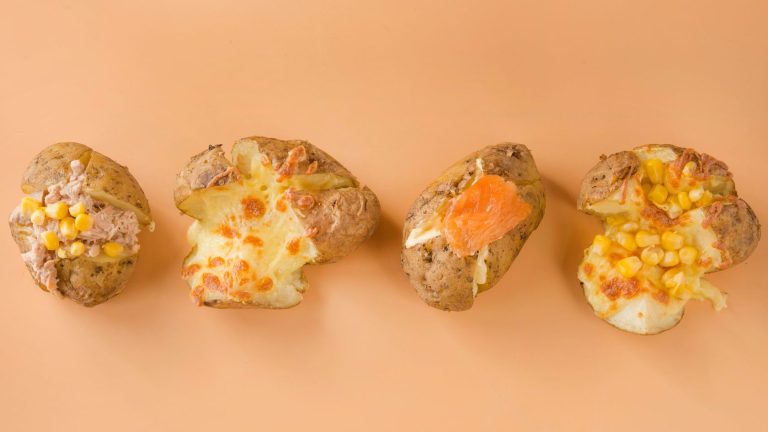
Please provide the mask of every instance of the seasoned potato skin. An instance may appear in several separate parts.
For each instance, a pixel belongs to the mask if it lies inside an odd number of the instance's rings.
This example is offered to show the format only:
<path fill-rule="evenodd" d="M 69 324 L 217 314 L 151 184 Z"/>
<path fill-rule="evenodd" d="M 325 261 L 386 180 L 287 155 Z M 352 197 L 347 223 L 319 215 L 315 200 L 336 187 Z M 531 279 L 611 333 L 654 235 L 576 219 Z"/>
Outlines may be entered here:
<path fill-rule="evenodd" d="M 319 174 L 328 173 L 351 180 L 351 187 L 313 191 L 296 191 L 289 202 L 307 231 L 316 233 L 312 239 L 319 253 L 313 263 L 325 263 L 335 261 L 346 255 L 371 236 L 377 227 L 380 219 L 380 206 L 377 197 L 369 188 L 361 186 L 356 178 L 334 158 L 308 141 L 300 140 L 286 140 L 257 136 L 239 139 L 234 146 L 255 144 L 258 150 L 273 167 L 279 167 L 286 159 L 292 149 L 303 145 L 307 156 L 298 162 L 296 172 Z M 212 146 L 207 150 L 193 157 L 187 165 L 178 175 L 174 195 L 177 208 L 193 191 L 206 188 L 212 178 L 219 176 L 216 186 L 240 180 L 245 175 L 226 156 L 220 146 Z M 307 206 L 307 201 L 298 198 L 310 197 L 311 205 Z"/>
<path fill-rule="evenodd" d="M 78 158 L 85 166 L 86 178 L 83 189 L 88 195 L 101 194 L 110 196 L 109 203 L 122 208 L 133 210 L 142 224 L 146 225 L 152 223 L 149 204 L 141 188 L 136 180 L 128 171 L 126 167 L 82 144 L 71 142 L 62 142 L 47 147 L 34 157 L 23 174 L 21 188 L 24 193 L 31 193 L 44 190 L 48 187 L 68 177 L 71 171 L 70 162 Z M 135 254 L 118 259 L 112 259 L 104 257 L 91 258 L 84 255 L 76 258 L 60 259 L 56 263 L 58 282 L 58 289 L 63 295 L 84 306 L 93 306 L 104 302 L 118 294 L 122 291 L 135 267 L 139 255 Z M 22 254 L 31 250 L 30 232 L 21 225 L 9 222 L 11 233 Z M 46 292 L 45 286 L 36 280 L 36 284 Z M 101 196 L 93 197 L 98 200 L 102 200 Z M 27 264 L 28 269 L 32 274 L 32 269 Z"/>
<path fill-rule="evenodd" d="M 434 214 L 442 203 L 460 193 L 476 171 L 476 159 L 482 159 L 485 174 L 496 175 L 516 184 L 521 198 L 531 206 L 532 210 L 529 216 L 500 239 L 490 244 L 488 257 L 486 261 L 488 268 L 488 278 L 486 283 L 478 287 L 478 292 L 486 291 L 495 285 L 508 269 L 527 239 L 542 219 L 545 207 L 545 194 L 541 179 L 529 150 L 523 144 L 503 143 L 484 148 L 467 156 L 447 169 L 421 193 L 409 210 L 405 220 L 401 258 L 401 266 L 420 297 L 429 305 L 442 310 L 459 311 L 468 309 L 475 303 L 472 285 L 476 263 L 476 256 L 460 257 L 450 249 L 443 235 L 409 248 L 405 248 L 405 242 L 410 232 L 424 220 Z"/>
<path fill-rule="evenodd" d="M 665 148 L 673 150 L 678 157 L 685 154 L 686 160 L 695 161 L 702 169 L 706 176 L 718 176 L 728 179 L 730 195 L 728 200 L 717 203 L 707 208 L 708 220 L 718 237 L 718 247 L 727 253 L 730 260 L 727 266 L 713 271 L 721 270 L 744 261 L 756 249 L 761 233 L 760 224 L 753 210 L 744 200 L 738 198 L 732 179 L 732 175 L 725 163 L 706 154 L 668 144 L 653 144 L 639 147 L 648 149 Z M 585 213 L 594 214 L 587 206 L 605 199 L 620 187 L 625 179 L 635 174 L 640 166 L 640 159 L 631 151 L 621 151 L 608 156 L 601 156 L 600 160 L 585 176 L 581 183 L 579 196 L 577 200 L 577 208 Z"/>

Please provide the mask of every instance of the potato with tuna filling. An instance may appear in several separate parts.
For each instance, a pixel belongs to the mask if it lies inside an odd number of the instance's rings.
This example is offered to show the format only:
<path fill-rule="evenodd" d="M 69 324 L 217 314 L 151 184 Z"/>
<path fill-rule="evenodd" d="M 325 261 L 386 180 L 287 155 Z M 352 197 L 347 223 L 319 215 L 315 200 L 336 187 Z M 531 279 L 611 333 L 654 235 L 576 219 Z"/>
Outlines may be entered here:
<path fill-rule="evenodd" d="M 379 218 L 379 203 L 373 192 L 360 184 L 356 178 L 336 160 L 315 146 L 305 141 L 252 137 L 239 140 L 234 144 L 231 161 L 227 159 L 221 146 L 213 146 L 193 157 L 178 176 L 174 197 L 178 209 L 195 219 L 188 231 L 188 239 L 193 249 L 183 262 L 182 276 L 190 286 L 192 299 L 198 305 L 226 308 L 256 307 L 267 308 L 288 308 L 300 303 L 307 286 L 302 270 L 304 265 L 331 262 L 348 254 L 375 231 Z"/>
<path fill-rule="evenodd" d="M 28 194 L 12 212 L 9 223 L 12 235 L 19 247 L 25 264 L 39 287 L 58 296 L 67 297 L 86 306 L 92 306 L 103 302 L 121 292 L 134 268 L 139 251 L 138 236 L 142 225 L 153 226 L 147 200 L 138 183 L 126 168 L 86 146 L 76 143 L 59 143 L 48 147 L 39 153 L 28 166 L 22 180 L 22 191 Z"/>
<path fill-rule="evenodd" d="M 580 210 L 600 217 L 604 223 L 605 232 L 596 236 L 578 269 L 578 276 L 587 299 L 597 315 L 618 328 L 638 334 L 655 334 L 675 326 L 682 318 L 685 304 L 691 299 L 709 300 L 717 311 L 726 306 L 724 293 L 702 278 L 707 273 L 722 270 L 744 261 L 755 249 L 760 237 L 760 224 L 750 206 L 737 196 L 732 176 L 725 164 L 706 154 L 670 145 L 648 145 L 606 156 L 588 172 L 582 183 L 577 205 Z"/>
<path fill-rule="evenodd" d="M 542 219 L 545 206 L 544 188 L 530 152 L 525 145 L 503 143 L 484 148 L 469 155 L 449 168 L 425 189 L 410 208 L 405 221 L 401 259 L 402 267 L 419 296 L 429 305 L 442 310 L 459 311 L 471 308 L 477 295 L 493 287 L 506 272 L 528 238 Z"/>

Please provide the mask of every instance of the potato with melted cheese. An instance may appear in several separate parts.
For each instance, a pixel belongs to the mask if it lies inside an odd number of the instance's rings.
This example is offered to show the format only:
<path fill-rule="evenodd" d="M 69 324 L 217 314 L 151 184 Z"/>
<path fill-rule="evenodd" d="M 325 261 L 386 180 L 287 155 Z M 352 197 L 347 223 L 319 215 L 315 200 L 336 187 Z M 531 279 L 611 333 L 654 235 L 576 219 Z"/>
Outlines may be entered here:
<path fill-rule="evenodd" d="M 755 249 L 760 237 L 760 225 L 755 214 L 746 202 L 738 197 L 732 175 L 724 163 L 706 154 L 670 145 L 648 145 L 603 157 L 587 174 L 582 182 L 577 204 L 579 210 L 603 219 L 605 232 L 597 235 L 587 250 L 578 270 L 578 276 L 587 299 L 597 316 L 620 329 L 639 334 L 655 334 L 675 326 L 683 316 L 685 305 L 689 299 L 709 300 L 717 311 L 726 306 L 724 293 L 702 278 L 705 274 L 725 269 L 744 261 Z"/>
<path fill-rule="evenodd" d="M 493 287 L 507 271 L 528 238 L 542 220 L 545 206 L 544 188 L 532 156 L 527 147 L 521 144 L 503 143 L 486 147 L 469 155 L 446 170 L 422 192 L 410 208 L 405 220 L 401 257 L 402 267 L 419 296 L 430 306 L 447 311 L 461 311 L 471 308 L 477 295 Z"/>
<path fill-rule="evenodd" d="M 182 274 L 191 289 L 191 296 L 195 304 L 221 308 L 257 307 L 264 308 L 288 308 L 300 303 L 307 286 L 302 270 L 304 265 L 332 262 L 346 255 L 372 235 L 378 224 L 380 209 L 377 197 L 334 158 L 308 142 L 260 137 L 249 137 L 237 141 L 233 146 L 231 160 L 227 158 L 221 146 L 213 146 L 194 156 L 178 175 L 174 196 L 177 207 L 195 220 L 187 231 L 192 250 L 184 260 Z"/>
<path fill-rule="evenodd" d="M 23 174 L 21 189 L 26 195 L 12 213 L 9 221 L 12 235 L 19 248 L 25 264 L 40 288 L 60 297 L 65 297 L 86 306 L 93 306 L 105 302 L 122 291 L 134 269 L 138 258 L 139 247 L 137 235 L 142 227 L 154 228 L 148 202 L 138 182 L 124 166 L 85 145 L 72 142 L 64 142 L 49 146 L 36 155 Z"/>

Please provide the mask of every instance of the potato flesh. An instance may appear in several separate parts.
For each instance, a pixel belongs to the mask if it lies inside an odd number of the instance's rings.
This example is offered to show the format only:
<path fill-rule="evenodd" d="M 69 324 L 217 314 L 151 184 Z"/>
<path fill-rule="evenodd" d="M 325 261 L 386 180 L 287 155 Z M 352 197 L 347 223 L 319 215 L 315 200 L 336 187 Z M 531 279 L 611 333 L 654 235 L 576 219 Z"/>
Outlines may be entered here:
<path fill-rule="evenodd" d="M 654 160 L 662 161 L 665 175 L 663 185 L 669 184 L 670 164 L 678 155 L 670 149 L 657 147 L 652 150 L 644 148 L 636 149 L 635 153 L 643 163 L 637 173 L 605 200 L 591 205 L 590 210 L 605 217 L 605 234 L 611 241 L 609 248 L 594 244 L 587 249 L 578 272 L 587 298 L 597 315 L 622 329 L 643 334 L 657 333 L 673 326 L 681 318 L 685 303 L 691 299 L 709 300 L 717 311 L 725 307 L 725 297 L 720 291 L 702 278 L 704 274 L 723 266 L 723 252 L 717 248 L 718 237 L 705 223 L 705 203 L 693 203 L 690 209 L 670 210 L 678 193 L 687 193 L 698 186 L 713 194 L 713 200 L 722 199 L 720 191 L 729 192 L 727 188 L 719 190 L 711 179 L 677 178 L 669 200 L 662 203 L 652 203 L 647 195 L 650 181 L 645 171 L 645 161 Z M 681 264 L 665 267 L 645 262 L 637 274 L 630 277 L 620 272 L 617 264 L 621 259 L 632 256 L 640 257 L 644 248 L 632 241 L 626 242 L 627 237 L 634 239 L 638 230 L 661 236 L 666 230 L 682 236 L 684 246 L 693 247 L 699 253 L 693 265 Z M 654 206 L 664 211 L 674 222 L 673 226 L 663 227 L 646 217 L 642 210 L 648 206 Z M 683 274 L 675 280 L 669 275 Z M 678 249 L 671 252 L 679 253 Z"/>
<path fill-rule="evenodd" d="M 249 168 L 250 178 L 226 185 L 199 190 L 181 204 L 181 209 L 199 219 L 189 228 L 188 237 L 194 249 L 184 262 L 185 277 L 192 290 L 192 297 L 198 304 L 216 302 L 232 302 L 274 308 L 290 307 L 300 302 L 306 286 L 301 268 L 317 256 L 317 251 L 285 196 L 292 185 L 290 181 L 278 182 L 276 174 L 272 168 L 261 163 L 260 155 L 254 154 Z M 255 212 L 248 212 L 249 205 Z"/>

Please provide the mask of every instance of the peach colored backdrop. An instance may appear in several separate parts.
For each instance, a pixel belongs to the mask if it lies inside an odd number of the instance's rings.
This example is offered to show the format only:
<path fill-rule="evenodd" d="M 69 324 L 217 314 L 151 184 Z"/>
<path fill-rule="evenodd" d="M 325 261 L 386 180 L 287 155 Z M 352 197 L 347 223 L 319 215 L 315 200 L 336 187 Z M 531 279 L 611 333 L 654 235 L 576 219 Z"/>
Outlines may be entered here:
<path fill-rule="evenodd" d="M 108 303 L 88 310 L 35 289 L 8 234 L 2 235 L 0 270 L 4 277 L 0 310 L 0 430 L 701 430 L 765 430 L 768 347 L 767 239 L 747 263 L 709 279 L 729 292 L 729 309 L 717 314 L 706 304 L 693 301 L 678 328 L 657 337 L 636 337 L 616 330 L 593 317 L 574 274 L 583 249 L 598 229 L 598 221 L 575 212 L 574 203 L 579 180 L 600 155 L 643 143 L 669 142 L 710 152 L 730 163 L 740 191 L 765 223 L 768 219 L 766 186 L 768 143 L 768 2 L 586 1 L 214 1 L 1 1 L 0 6 L 0 122 L 2 211 L 9 212 L 20 197 L 18 183 L 25 164 L 43 145 L 71 139 L 93 146 L 130 167 L 150 197 L 158 230 L 142 236 L 144 254 L 126 292 Z M 334 154 L 378 194 L 385 210 L 379 231 L 357 253 L 342 262 L 307 270 L 311 286 L 302 305 L 287 311 L 195 309 L 178 274 L 189 220 L 175 210 L 171 197 L 175 173 L 194 151 L 252 134 L 307 139 Z M 421 303 L 399 270 L 399 244 L 403 217 L 412 200 L 443 168 L 477 147 L 506 140 L 529 144 L 547 183 L 547 215 L 503 281 L 464 313 L 442 313 Z"/>

